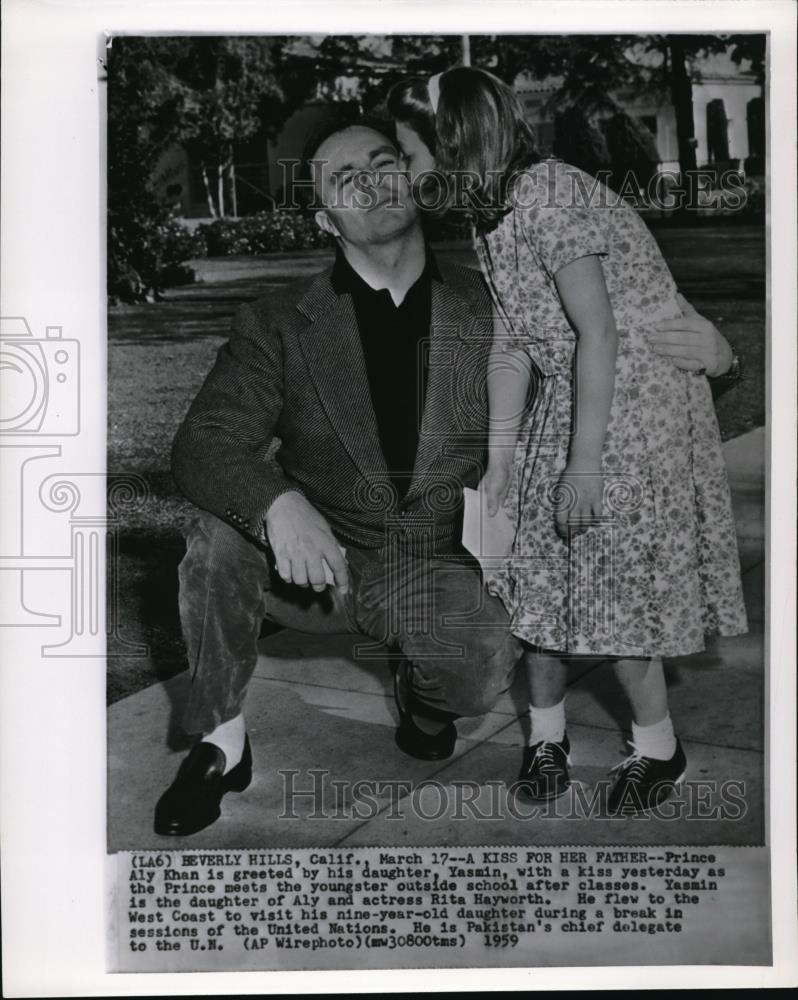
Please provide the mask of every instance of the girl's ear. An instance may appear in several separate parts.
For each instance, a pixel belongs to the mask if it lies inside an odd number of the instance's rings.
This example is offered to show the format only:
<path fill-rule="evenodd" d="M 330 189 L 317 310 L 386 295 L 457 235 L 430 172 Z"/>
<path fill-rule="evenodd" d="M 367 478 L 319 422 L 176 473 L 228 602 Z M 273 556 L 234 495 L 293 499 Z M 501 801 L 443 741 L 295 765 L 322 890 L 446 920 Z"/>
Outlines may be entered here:
<path fill-rule="evenodd" d="M 336 238 L 340 238 L 340 233 L 326 211 L 326 210 L 321 209 L 316 212 L 314 217 L 316 222 L 320 229 Z"/>

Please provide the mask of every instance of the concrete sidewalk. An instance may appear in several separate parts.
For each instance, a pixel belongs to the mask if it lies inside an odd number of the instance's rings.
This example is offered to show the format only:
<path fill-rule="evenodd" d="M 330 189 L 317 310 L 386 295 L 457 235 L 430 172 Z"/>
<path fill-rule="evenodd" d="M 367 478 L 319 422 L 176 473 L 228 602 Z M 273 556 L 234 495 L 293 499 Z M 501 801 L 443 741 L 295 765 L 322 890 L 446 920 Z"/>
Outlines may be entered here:
<path fill-rule="evenodd" d="M 394 745 L 395 711 L 386 661 L 353 658 L 359 637 L 310 636 L 284 631 L 263 641 L 259 663 L 248 696 L 246 712 L 256 772 L 248 791 L 224 797 L 222 818 L 210 828 L 186 839 L 160 838 L 151 831 L 154 803 L 173 778 L 186 747 L 172 733 L 172 720 L 184 700 L 188 682 L 187 672 L 115 703 L 109 710 L 108 849 L 364 845 L 545 844 L 762 844 L 764 837 L 763 817 L 764 430 L 759 428 L 724 445 L 732 486 L 750 631 L 741 638 L 712 640 L 703 655 L 667 661 L 671 713 L 688 757 L 688 780 L 673 808 L 677 818 L 585 818 L 586 804 L 627 752 L 629 719 L 612 672 L 601 665 L 576 669 L 571 676 L 567 701 L 575 787 L 544 815 L 529 817 L 530 805 L 507 799 L 506 786 L 516 778 L 524 739 L 525 698 L 520 670 L 514 685 L 487 717 L 459 721 L 456 754 L 444 763 L 425 763 L 406 757 Z M 680 809 L 691 811 L 690 820 L 678 818 Z"/>

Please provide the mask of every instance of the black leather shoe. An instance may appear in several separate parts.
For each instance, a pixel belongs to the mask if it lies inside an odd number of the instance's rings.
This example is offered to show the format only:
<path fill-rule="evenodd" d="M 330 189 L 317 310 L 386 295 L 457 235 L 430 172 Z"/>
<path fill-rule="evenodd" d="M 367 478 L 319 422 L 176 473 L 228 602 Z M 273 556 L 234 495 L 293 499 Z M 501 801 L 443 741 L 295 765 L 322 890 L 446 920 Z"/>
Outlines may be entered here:
<path fill-rule="evenodd" d="M 186 836 L 197 832 L 213 823 L 221 815 L 220 805 L 222 797 L 229 791 L 241 792 L 250 785 L 252 774 L 252 756 L 249 740 L 246 736 L 241 760 L 227 774 L 223 774 L 226 761 L 223 751 L 211 743 L 203 742 L 197 743 L 182 763 L 172 784 L 161 797 L 155 809 L 154 829 L 157 834 L 168 836 Z"/>
<path fill-rule="evenodd" d="M 524 748 L 522 766 L 515 786 L 526 796 L 534 801 L 547 801 L 558 797 L 566 791 L 571 783 L 569 774 L 570 758 L 570 746 L 567 734 L 564 734 L 561 742 L 557 742 L 545 740 Z"/>
<path fill-rule="evenodd" d="M 645 757 L 630 743 L 634 752 L 611 770 L 619 770 L 619 775 L 609 795 L 607 806 L 609 814 L 625 816 L 645 813 L 654 810 L 666 799 L 677 791 L 685 778 L 687 762 L 681 743 L 677 737 L 674 754 L 668 761 Z"/>
<path fill-rule="evenodd" d="M 394 696 L 400 720 L 395 735 L 396 744 L 405 753 L 415 758 L 428 761 L 448 759 L 454 751 L 458 732 L 453 722 L 447 721 L 439 733 L 430 734 L 421 729 L 414 721 L 412 714 L 415 701 L 407 674 L 409 665 L 405 659 L 394 668 Z M 422 706 L 418 714 L 425 714 Z"/>

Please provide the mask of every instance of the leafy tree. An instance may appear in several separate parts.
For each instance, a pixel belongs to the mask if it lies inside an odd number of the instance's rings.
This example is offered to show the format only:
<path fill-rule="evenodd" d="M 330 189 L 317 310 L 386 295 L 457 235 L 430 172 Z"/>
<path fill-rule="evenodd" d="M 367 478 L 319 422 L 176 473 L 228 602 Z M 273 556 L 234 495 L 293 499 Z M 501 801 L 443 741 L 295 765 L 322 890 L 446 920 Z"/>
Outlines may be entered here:
<path fill-rule="evenodd" d="M 595 36 L 561 35 L 557 36 L 487 36 L 476 39 L 473 47 L 479 59 L 510 84 L 524 71 L 537 79 L 551 78 L 559 80 L 559 87 L 546 104 L 546 112 L 554 121 L 553 153 L 592 174 L 609 169 L 621 180 L 630 169 L 648 176 L 659 158 L 653 137 L 647 128 L 627 115 L 612 94 L 619 89 L 642 86 L 649 71 L 632 57 L 639 40 L 636 36 Z"/>
<path fill-rule="evenodd" d="M 107 133 L 108 167 L 107 201 L 108 217 L 108 286 L 110 295 L 130 300 L 139 300 L 150 297 L 158 290 L 162 260 L 156 235 L 168 223 L 168 211 L 154 196 L 151 181 L 159 156 L 175 135 L 167 109 L 168 75 L 162 63 L 162 51 L 154 51 L 148 39 L 124 36 L 112 39 L 107 52 Z M 162 39 L 160 44 L 167 46 L 170 40 Z"/>
<path fill-rule="evenodd" d="M 149 178 L 159 155 L 170 145 L 180 142 L 202 169 L 210 215 L 225 216 L 235 145 L 261 135 L 266 139 L 275 136 L 292 112 L 314 92 L 319 82 L 317 61 L 313 51 L 296 51 L 298 38 L 267 36 L 161 36 L 144 38 L 123 36 L 114 40 L 109 61 L 109 182 L 140 185 L 143 176 Z"/>
<path fill-rule="evenodd" d="M 602 133 L 578 105 L 570 105 L 555 113 L 554 128 L 553 153 L 561 159 L 578 167 L 593 175 L 610 167 L 610 157 L 606 141 Z"/>
<path fill-rule="evenodd" d="M 176 116 L 175 127 L 177 138 L 200 167 L 211 217 L 227 215 L 227 192 L 235 198 L 234 169 L 234 151 L 237 143 L 244 143 L 259 135 L 267 138 L 275 135 L 294 109 L 313 92 L 315 81 L 307 69 L 307 60 L 301 57 L 290 68 L 291 58 L 286 50 L 292 40 L 276 37 L 199 37 L 186 38 L 178 58 L 169 63 L 170 110 Z M 282 81 L 283 70 L 286 74 L 288 87 Z"/>
<path fill-rule="evenodd" d="M 747 33 L 729 35 L 729 41 L 733 47 L 731 53 L 732 60 L 738 65 L 745 60 L 749 61 L 751 70 L 755 75 L 756 80 L 761 86 L 765 81 L 766 53 L 767 36 L 763 33 Z"/>
<path fill-rule="evenodd" d="M 152 183 L 160 155 L 175 143 L 183 143 L 203 169 L 210 215 L 225 215 L 227 204 L 226 192 L 235 190 L 231 178 L 234 144 L 260 133 L 266 138 L 277 133 L 293 110 L 313 93 L 317 85 L 312 59 L 302 52 L 293 53 L 294 38 L 279 38 L 159 36 L 155 37 L 118 36 L 112 39 L 107 56 L 108 102 L 108 287 L 127 300 L 149 298 L 158 292 L 163 276 L 176 261 L 170 258 L 186 242 L 176 239 L 168 207 L 158 202 Z"/>
<path fill-rule="evenodd" d="M 623 111 L 611 97 L 614 91 L 631 88 L 668 95 L 675 109 L 680 167 L 683 172 L 696 169 L 695 128 L 692 97 L 693 63 L 698 57 L 731 50 L 731 58 L 738 64 L 747 59 L 760 84 L 765 81 L 766 35 L 759 34 L 704 35 L 688 34 L 650 35 L 476 36 L 471 39 L 475 64 L 486 66 L 510 84 L 519 72 L 526 71 L 538 78 L 561 77 L 561 84 L 550 105 L 550 112 L 560 117 L 560 132 L 562 136 L 564 110 L 576 107 L 588 121 L 600 113 L 619 114 Z M 643 163 L 650 157 L 653 138 L 639 123 L 633 123 L 618 146 L 637 146 Z M 566 118 L 588 143 L 585 161 L 596 160 L 596 137 L 585 133 L 585 123 L 576 112 L 568 112 Z M 649 67 L 631 56 L 636 48 L 660 53 L 660 66 Z M 627 148 L 625 155 L 637 156 L 633 149 Z"/>

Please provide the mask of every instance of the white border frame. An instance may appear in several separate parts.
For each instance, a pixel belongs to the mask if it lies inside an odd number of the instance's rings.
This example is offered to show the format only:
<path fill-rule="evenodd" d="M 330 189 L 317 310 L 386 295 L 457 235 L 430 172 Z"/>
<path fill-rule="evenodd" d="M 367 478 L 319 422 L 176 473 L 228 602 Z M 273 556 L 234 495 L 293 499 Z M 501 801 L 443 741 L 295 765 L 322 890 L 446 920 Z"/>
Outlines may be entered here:
<path fill-rule="evenodd" d="M 106 902 L 104 661 L 43 661 L 19 628 L 11 638 L 1 633 L 0 718 L 2 725 L 2 864 L 3 966 L 6 996 L 345 992 L 491 989 L 691 987 L 790 985 L 798 983 L 795 848 L 795 774 L 796 190 L 795 6 L 791 0 L 494 0 L 489 6 L 479 0 L 393 0 L 350 2 L 160 0 L 73 2 L 69 0 L 5 0 L 2 46 L 2 315 L 25 315 L 36 334 L 53 322 L 81 341 L 84 357 L 83 431 L 80 452 L 63 454 L 94 473 L 105 469 L 105 339 L 103 134 L 96 67 L 101 32 L 307 33 L 309 23 L 320 33 L 483 32 L 561 33 L 578 25 L 579 32 L 771 31 L 771 115 L 778 115 L 778 130 L 770 138 L 770 234 L 769 273 L 771 340 L 768 356 L 771 465 L 768 472 L 768 536 L 772 541 L 768 586 L 770 681 L 768 696 L 771 778 L 769 833 L 773 865 L 773 969 L 738 967 L 626 967 L 561 969 L 427 970 L 384 973 L 352 972 L 105 974 Z"/>

